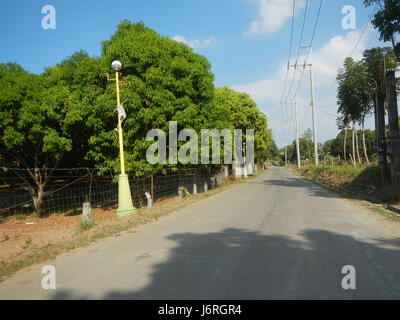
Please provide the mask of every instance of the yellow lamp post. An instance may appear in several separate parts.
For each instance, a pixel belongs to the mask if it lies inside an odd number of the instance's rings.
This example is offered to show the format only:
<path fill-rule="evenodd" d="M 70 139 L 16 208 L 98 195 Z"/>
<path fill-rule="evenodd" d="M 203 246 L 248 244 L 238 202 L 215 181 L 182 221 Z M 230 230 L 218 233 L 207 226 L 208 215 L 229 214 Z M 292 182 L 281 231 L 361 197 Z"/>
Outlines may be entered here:
<path fill-rule="evenodd" d="M 118 179 L 118 208 L 115 215 L 119 218 L 123 217 L 128 216 L 136 212 L 136 208 L 133 207 L 132 200 L 129 183 L 128 176 L 125 172 L 123 141 L 122 120 L 118 111 L 118 129 L 119 141 L 120 161 L 121 173 Z M 119 72 L 123 66 L 120 61 L 116 60 L 112 62 L 111 66 L 115 72 L 116 78 L 111 80 L 116 80 L 117 106 L 120 107 L 120 102 L 119 79 Z"/>

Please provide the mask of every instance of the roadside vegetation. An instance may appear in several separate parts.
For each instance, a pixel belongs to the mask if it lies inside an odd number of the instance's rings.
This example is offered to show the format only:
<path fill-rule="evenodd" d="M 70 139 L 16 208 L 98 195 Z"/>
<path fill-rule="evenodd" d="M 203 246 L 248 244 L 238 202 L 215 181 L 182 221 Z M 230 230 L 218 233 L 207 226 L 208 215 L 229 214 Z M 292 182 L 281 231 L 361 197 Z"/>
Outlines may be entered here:
<path fill-rule="evenodd" d="M 351 165 L 334 166 L 324 165 L 318 166 L 310 165 L 308 166 L 303 166 L 298 172 L 300 175 L 316 181 L 343 188 L 349 191 L 374 198 L 382 202 L 396 204 L 400 201 L 400 185 L 393 185 L 389 183 L 383 183 L 381 173 L 377 165 L 364 165 L 355 167 Z"/>

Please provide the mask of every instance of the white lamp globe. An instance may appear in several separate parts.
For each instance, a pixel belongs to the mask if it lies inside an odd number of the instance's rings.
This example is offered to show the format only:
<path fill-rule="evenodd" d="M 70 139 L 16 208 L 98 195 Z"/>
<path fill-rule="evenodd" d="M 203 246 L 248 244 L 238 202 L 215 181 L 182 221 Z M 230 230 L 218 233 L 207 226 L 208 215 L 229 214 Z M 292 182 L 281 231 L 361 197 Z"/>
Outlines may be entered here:
<path fill-rule="evenodd" d="M 114 71 L 118 71 L 121 70 L 122 66 L 121 62 L 117 60 L 115 60 L 111 63 L 111 67 L 112 67 Z"/>

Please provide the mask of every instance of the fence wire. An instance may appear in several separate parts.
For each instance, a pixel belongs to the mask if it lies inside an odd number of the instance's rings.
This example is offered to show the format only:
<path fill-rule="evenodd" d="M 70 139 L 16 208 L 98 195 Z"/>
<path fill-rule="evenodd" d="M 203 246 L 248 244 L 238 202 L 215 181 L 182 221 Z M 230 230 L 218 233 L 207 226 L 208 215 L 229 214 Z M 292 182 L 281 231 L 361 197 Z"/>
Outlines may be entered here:
<path fill-rule="evenodd" d="M 72 169 L 58 169 L 49 180 L 46 186 L 40 211 L 40 215 L 49 215 L 53 213 L 68 213 L 77 214 L 81 213 L 83 203 L 89 199 L 92 207 L 105 208 L 115 207 L 118 202 L 118 184 L 115 178 L 116 176 L 110 169 L 107 174 L 99 176 L 97 169 L 79 168 Z M 221 168 L 204 172 L 194 169 L 185 169 L 174 171 L 168 171 L 164 174 L 160 173 L 149 176 L 137 177 L 134 172 L 128 173 L 133 205 L 138 208 L 147 205 L 146 191 L 152 196 L 153 203 L 162 199 L 178 196 L 178 187 L 183 187 L 190 193 L 194 193 L 194 184 L 196 184 L 198 193 L 204 192 L 204 184 L 207 183 L 208 188 L 212 189 L 223 182 L 225 176 Z M 29 170 L 15 169 L 10 168 L 3 175 L 3 180 L 0 189 L 0 215 L 28 214 L 36 212 L 33 199 L 37 194 L 27 189 L 27 181 L 32 186 L 35 182 Z M 35 174 L 43 175 L 39 178 L 44 180 L 46 172 L 40 171 Z"/>

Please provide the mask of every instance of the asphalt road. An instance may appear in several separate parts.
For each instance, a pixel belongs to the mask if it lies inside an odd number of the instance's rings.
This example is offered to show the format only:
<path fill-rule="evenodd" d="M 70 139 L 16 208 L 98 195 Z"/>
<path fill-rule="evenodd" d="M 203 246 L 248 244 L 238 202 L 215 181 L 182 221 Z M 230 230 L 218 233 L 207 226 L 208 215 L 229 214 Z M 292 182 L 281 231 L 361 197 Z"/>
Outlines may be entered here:
<path fill-rule="evenodd" d="M 393 230 L 399 224 L 387 226 L 378 215 L 323 189 L 292 175 L 281 168 L 272 168 L 251 181 L 241 184 L 145 226 L 58 257 L 55 261 L 47 262 L 56 268 L 56 290 L 44 290 L 41 286 L 43 275 L 40 270 L 44 264 L 35 266 L 0 283 L 0 299 L 361 299 L 400 299 L 400 240 Z M 356 273 L 356 289 L 343 290 L 342 285 L 342 268 L 346 265 L 354 266 Z"/>

